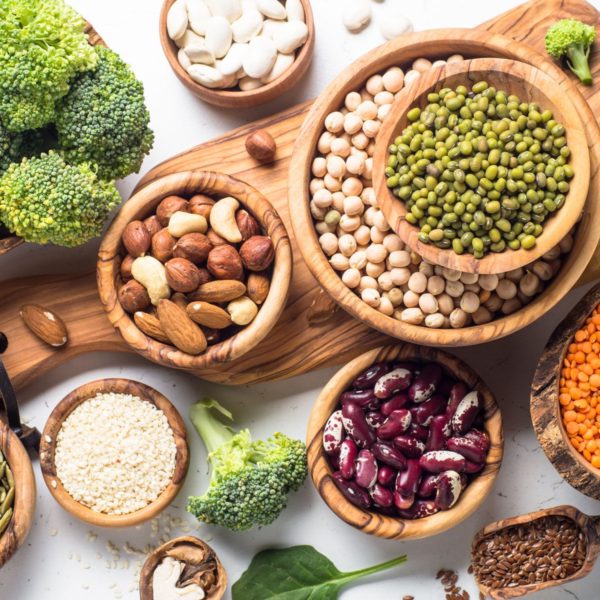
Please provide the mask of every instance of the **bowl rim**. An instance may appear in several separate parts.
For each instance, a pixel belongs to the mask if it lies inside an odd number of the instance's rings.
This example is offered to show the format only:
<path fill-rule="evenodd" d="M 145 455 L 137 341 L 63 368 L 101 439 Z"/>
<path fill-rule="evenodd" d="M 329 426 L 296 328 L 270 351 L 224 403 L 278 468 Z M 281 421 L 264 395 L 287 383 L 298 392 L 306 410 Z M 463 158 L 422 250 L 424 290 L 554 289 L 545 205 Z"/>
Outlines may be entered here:
<path fill-rule="evenodd" d="M 139 381 L 121 378 L 104 378 L 84 384 L 73 390 L 56 405 L 45 424 L 40 441 L 40 462 L 43 478 L 51 494 L 63 509 L 79 519 L 92 525 L 104 527 L 128 527 L 140 524 L 156 516 L 170 504 L 181 489 L 187 473 L 190 458 L 185 424 L 180 414 L 175 407 L 164 395 L 153 388 Z M 113 393 L 130 394 L 154 405 L 165 414 L 174 436 L 177 451 L 174 471 L 170 482 L 160 495 L 148 505 L 134 512 L 122 515 L 115 515 L 95 511 L 74 499 L 63 486 L 57 474 L 54 460 L 57 436 L 65 419 L 81 404 L 93 398 L 100 393 Z"/>
<path fill-rule="evenodd" d="M 472 368 L 460 359 L 439 349 L 409 344 L 397 344 L 375 348 L 362 354 L 344 366 L 324 386 L 312 409 L 307 430 L 308 466 L 314 484 L 324 501 L 335 514 L 347 523 L 369 534 L 389 539 L 404 540 L 425 538 L 441 533 L 453 527 L 474 513 L 490 493 L 502 463 L 504 438 L 502 419 L 500 409 L 491 390 Z M 323 429 L 327 420 L 337 407 L 340 395 L 357 375 L 372 364 L 390 360 L 415 360 L 425 362 L 439 362 L 445 371 L 480 392 L 484 400 L 486 417 L 485 428 L 490 437 L 491 445 L 484 470 L 475 477 L 453 508 L 420 519 L 408 520 L 389 516 L 359 508 L 348 501 L 333 481 L 332 471 L 322 446 Z"/>

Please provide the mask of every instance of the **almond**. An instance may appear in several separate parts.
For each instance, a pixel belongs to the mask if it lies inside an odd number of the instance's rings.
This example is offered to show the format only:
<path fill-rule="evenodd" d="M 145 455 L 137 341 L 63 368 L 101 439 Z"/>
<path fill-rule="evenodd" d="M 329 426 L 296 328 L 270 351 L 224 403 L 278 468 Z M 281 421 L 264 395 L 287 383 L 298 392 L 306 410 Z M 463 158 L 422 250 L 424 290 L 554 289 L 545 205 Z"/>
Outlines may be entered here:
<path fill-rule="evenodd" d="M 264 302 L 268 295 L 270 287 L 270 278 L 265 273 L 250 273 L 247 282 L 247 294 L 258 306 Z"/>
<path fill-rule="evenodd" d="M 191 355 L 197 355 L 203 353 L 207 346 L 207 342 L 203 332 L 190 318 L 186 312 L 176 304 L 168 300 L 163 299 L 158 304 L 157 310 L 161 328 L 166 335 L 179 350 Z"/>
<path fill-rule="evenodd" d="M 122 240 L 126 250 L 132 257 L 139 257 L 144 255 L 149 250 L 151 243 L 151 237 L 149 232 L 144 223 L 138 220 L 129 222 L 123 232 Z"/>
<path fill-rule="evenodd" d="M 134 315 L 134 320 L 137 326 L 142 332 L 156 340 L 164 343 L 171 344 L 169 339 L 164 332 L 161 327 L 159 319 L 154 315 L 141 311 L 137 311 Z"/>
<path fill-rule="evenodd" d="M 222 329 L 230 326 L 232 323 L 229 315 L 226 311 L 219 307 L 210 303 L 197 301 L 198 302 L 193 302 L 187 306 L 187 313 L 192 320 L 201 325 L 215 329 Z"/>
<path fill-rule="evenodd" d="M 196 289 L 200 283 L 200 275 L 197 267 L 191 262 L 184 258 L 173 258 L 166 263 L 165 266 L 167 281 L 171 289 L 177 292 L 187 293 Z"/>
<path fill-rule="evenodd" d="M 189 302 L 185 294 L 179 292 L 172 295 L 171 300 L 173 302 L 183 309 L 186 310 L 187 306 Z"/>
<path fill-rule="evenodd" d="M 49 345 L 56 348 L 64 346 L 68 340 L 68 334 L 66 326 L 63 320 L 54 312 L 36 304 L 25 304 L 20 307 L 20 315 L 24 323 L 30 330 L 36 336 Z"/>
<path fill-rule="evenodd" d="M 200 285 L 196 291 L 189 295 L 190 300 L 195 301 L 202 301 L 214 303 L 228 302 L 245 294 L 246 290 L 245 284 L 236 280 L 216 280 Z"/>

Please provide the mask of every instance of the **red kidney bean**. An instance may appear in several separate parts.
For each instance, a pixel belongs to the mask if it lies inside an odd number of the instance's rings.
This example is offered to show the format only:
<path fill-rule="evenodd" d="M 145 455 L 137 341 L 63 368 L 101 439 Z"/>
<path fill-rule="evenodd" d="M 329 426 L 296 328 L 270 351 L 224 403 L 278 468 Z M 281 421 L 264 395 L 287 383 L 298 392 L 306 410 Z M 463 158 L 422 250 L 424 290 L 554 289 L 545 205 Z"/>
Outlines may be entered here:
<path fill-rule="evenodd" d="M 431 498 L 436 493 L 439 474 L 426 474 L 421 480 L 419 487 L 417 491 L 417 495 L 422 498 Z"/>
<path fill-rule="evenodd" d="M 344 435 L 344 428 L 342 422 L 342 411 L 337 409 L 329 418 L 324 428 L 323 437 L 323 446 L 326 453 L 330 454 L 338 450 L 343 439 Z"/>
<path fill-rule="evenodd" d="M 401 518 L 413 520 L 426 517 L 438 513 L 439 509 L 432 500 L 417 499 L 409 509 L 405 510 L 398 509 L 398 514 Z"/>
<path fill-rule="evenodd" d="M 409 399 L 416 403 L 420 403 L 429 399 L 434 393 L 438 384 L 442 380 L 443 372 L 441 366 L 435 363 L 431 363 L 426 365 L 416 378 L 414 380 L 408 391 Z"/>
<path fill-rule="evenodd" d="M 469 482 L 469 477 L 466 473 L 462 472 L 464 473 L 460 473 L 460 479 L 462 488 L 461 489 L 461 493 L 468 486 Z"/>
<path fill-rule="evenodd" d="M 408 395 L 405 393 L 400 393 L 395 395 L 391 398 L 385 402 L 381 404 L 380 410 L 385 416 L 389 416 L 393 411 L 398 410 L 404 407 L 409 401 Z"/>
<path fill-rule="evenodd" d="M 372 445 L 371 450 L 378 460 L 398 470 L 406 468 L 406 459 L 403 454 L 394 448 L 386 444 L 379 442 Z"/>
<path fill-rule="evenodd" d="M 398 473 L 395 484 L 395 491 L 400 493 L 406 496 L 410 495 L 414 496 L 418 489 L 422 470 L 418 459 L 408 459 L 406 469 Z M 403 509 L 407 507 L 399 507 Z"/>
<path fill-rule="evenodd" d="M 356 462 L 356 470 L 355 481 L 359 486 L 368 489 L 374 486 L 377 480 L 378 468 L 377 462 L 372 452 L 366 449 L 362 449 L 358 454 Z"/>
<path fill-rule="evenodd" d="M 377 482 L 381 485 L 387 487 L 391 487 L 394 483 L 397 475 L 397 471 L 386 465 L 380 465 L 378 471 Z"/>
<path fill-rule="evenodd" d="M 462 491 L 462 484 L 460 474 L 452 470 L 448 470 L 440 474 L 438 479 L 437 490 L 435 498 L 435 505 L 441 510 L 449 510 L 458 500 Z"/>
<path fill-rule="evenodd" d="M 475 474 L 481 472 L 485 466 L 485 463 L 475 463 L 471 461 L 467 460 L 465 462 L 465 467 L 464 472 L 467 474 Z"/>
<path fill-rule="evenodd" d="M 358 448 L 355 442 L 351 438 L 347 438 L 341 443 L 339 457 L 340 474 L 346 479 L 352 479 L 355 474 L 355 463 L 358 453 Z"/>
<path fill-rule="evenodd" d="M 396 394 L 406 389 L 410 386 L 412 379 L 412 372 L 403 368 L 397 368 L 380 377 L 377 381 L 374 387 L 374 393 L 377 398 L 383 399 L 387 399 Z"/>
<path fill-rule="evenodd" d="M 479 393 L 476 391 L 471 391 L 460 401 L 452 418 L 452 425 L 453 431 L 457 434 L 465 434 L 472 426 L 481 408 L 481 399 Z"/>
<path fill-rule="evenodd" d="M 371 500 L 369 495 L 365 490 L 361 488 L 353 481 L 349 481 L 343 478 L 340 472 L 333 474 L 333 479 L 336 484 L 345 497 L 353 504 L 364 509 L 368 509 L 371 505 Z"/>
<path fill-rule="evenodd" d="M 328 455 L 328 460 L 331 465 L 335 470 L 339 470 L 339 457 L 340 451 L 338 447 L 338 450 Z"/>
<path fill-rule="evenodd" d="M 480 447 L 486 452 L 490 449 L 490 441 L 487 433 L 478 429 L 473 428 L 465 434 L 465 438 L 471 439 L 477 442 Z"/>
<path fill-rule="evenodd" d="M 394 497 L 393 492 L 377 482 L 370 491 L 371 498 L 375 505 L 386 508 L 392 506 L 394 502 Z"/>
<path fill-rule="evenodd" d="M 465 458 L 458 453 L 444 450 L 426 452 L 420 459 L 419 458 L 421 467 L 425 470 L 431 473 L 440 473 L 447 470 L 454 470 L 458 472 L 463 472 L 465 465 Z"/>
<path fill-rule="evenodd" d="M 425 451 L 425 444 L 416 438 L 408 435 L 401 435 L 395 437 L 393 441 L 394 446 L 402 452 L 407 458 L 419 458 Z"/>
<path fill-rule="evenodd" d="M 414 504 L 415 500 L 414 494 L 399 492 L 395 490 L 393 494 L 394 502 L 395 506 L 400 510 L 405 510 L 410 508 Z"/>
<path fill-rule="evenodd" d="M 411 408 L 410 410 L 415 421 L 421 425 L 425 426 L 429 426 L 434 416 L 444 412 L 448 401 L 441 395 L 436 393 L 431 398 L 420 404 Z"/>
<path fill-rule="evenodd" d="M 487 451 L 483 450 L 477 441 L 473 439 L 464 437 L 453 437 L 447 441 L 446 446 L 448 450 L 459 453 L 466 458 L 466 459 L 475 463 L 484 463 L 487 455 Z"/>
<path fill-rule="evenodd" d="M 404 409 L 398 409 L 400 410 L 393 411 L 383 424 L 378 429 L 376 433 L 377 437 L 380 439 L 388 440 L 407 431 L 411 424 L 412 420 L 412 416 L 411 411 Z"/>
<path fill-rule="evenodd" d="M 378 429 L 385 421 L 386 417 L 382 412 L 376 411 L 371 411 L 365 414 L 365 418 L 368 425 L 374 429 Z"/>
<path fill-rule="evenodd" d="M 355 378 L 352 384 L 353 389 L 364 390 L 373 388 L 378 379 L 385 374 L 390 371 L 390 367 L 389 363 L 377 363 L 372 365 Z"/>
<path fill-rule="evenodd" d="M 342 414 L 344 418 L 344 425 L 350 437 L 362 448 L 368 447 L 375 442 L 376 437 L 373 431 L 369 426 L 366 420 L 363 412 L 359 405 L 352 402 L 348 402 L 342 406 Z"/>
<path fill-rule="evenodd" d="M 445 448 L 446 441 L 451 435 L 450 417 L 445 414 L 441 415 L 438 415 L 433 418 L 429 427 L 429 433 L 426 445 L 426 451 L 442 450 Z"/>
<path fill-rule="evenodd" d="M 438 385 L 436 392 L 442 394 L 445 398 L 449 398 L 452 389 L 456 382 L 455 380 L 446 376 L 443 376 L 442 379 Z"/>
<path fill-rule="evenodd" d="M 358 391 L 348 391 L 341 394 L 340 399 L 342 406 L 347 403 L 350 402 L 357 404 L 362 408 L 375 409 L 379 408 L 379 402 L 372 390 L 360 390 Z"/>
<path fill-rule="evenodd" d="M 461 401 L 464 397 L 469 391 L 468 386 L 463 382 L 457 382 L 452 388 L 449 394 L 449 399 L 446 411 L 448 415 L 453 416 L 457 408 Z"/>
<path fill-rule="evenodd" d="M 428 439 L 429 431 L 428 429 L 418 424 L 413 422 L 407 433 L 410 436 L 415 437 L 420 440 L 424 442 Z"/>

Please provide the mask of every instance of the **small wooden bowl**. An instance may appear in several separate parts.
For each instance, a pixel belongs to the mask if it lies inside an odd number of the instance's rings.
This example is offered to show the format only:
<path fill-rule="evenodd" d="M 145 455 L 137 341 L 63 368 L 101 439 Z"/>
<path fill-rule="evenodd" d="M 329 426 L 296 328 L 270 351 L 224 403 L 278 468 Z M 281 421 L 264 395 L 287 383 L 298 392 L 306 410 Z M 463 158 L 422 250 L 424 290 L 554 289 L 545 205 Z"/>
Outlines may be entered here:
<path fill-rule="evenodd" d="M 206 600 L 221 600 L 225 593 L 227 586 L 227 574 L 216 554 L 209 545 L 195 537 L 187 536 L 183 536 L 169 541 L 158 548 L 147 557 L 140 574 L 139 591 L 140 589 L 140 600 L 154 600 L 153 585 L 152 579 L 154 571 L 166 556 L 181 553 L 183 559 L 189 551 L 181 548 L 187 546 L 193 546 L 203 550 L 213 552 L 215 556 L 219 580 L 219 584 L 211 593 L 206 595 Z"/>
<path fill-rule="evenodd" d="M 195 95 L 202 100 L 210 104 L 225 108 L 248 108 L 269 102 L 280 96 L 299 83 L 306 73 L 312 60 L 315 42 L 315 31 L 313 15 L 310 0 L 301 0 L 305 14 L 305 19 L 308 30 L 308 38 L 304 45 L 296 52 L 295 62 L 281 75 L 273 81 L 255 90 L 243 91 L 238 88 L 221 90 L 208 88 L 194 81 L 180 64 L 177 57 L 179 48 L 169 36 L 167 32 L 166 21 L 168 11 L 175 0 L 165 0 L 161 11 L 159 27 L 160 38 L 163 50 L 171 67 L 180 81 Z"/>
<path fill-rule="evenodd" d="M 390 226 L 410 248 L 431 263 L 463 272 L 487 274 L 503 273 L 529 264 L 553 248 L 565 237 L 581 216 L 589 189 L 590 161 L 584 125 L 574 106 L 555 81 L 543 72 L 525 63 L 501 59 L 483 58 L 449 64 L 429 70 L 398 96 L 378 135 L 373 162 L 373 182 L 380 206 Z M 570 163 L 575 172 L 564 206 L 544 222 L 544 231 L 531 250 L 506 250 L 500 253 L 491 252 L 478 260 L 471 254 L 457 254 L 451 249 L 441 249 L 433 244 L 425 244 L 419 240 L 419 228 L 406 221 L 406 204 L 392 193 L 386 183 L 385 167 L 387 166 L 388 148 L 408 125 L 407 112 L 415 106 L 423 108 L 428 104 L 427 95 L 444 87 L 454 88 L 461 84 L 469 87 L 483 79 L 498 89 L 518 96 L 522 101 L 538 103 L 542 109 L 550 109 L 556 119 L 565 127 L 568 145 L 571 151 Z"/>
<path fill-rule="evenodd" d="M 189 457 L 185 424 L 179 413 L 167 398 L 154 389 L 142 383 L 126 379 L 102 379 L 81 386 L 73 391 L 58 403 L 47 420 L 41 437 L 40 448 L 40 462 L 44 480 L 51 494 L 62 507 L 74 516 L 92 525 L 113 528 L 134 526 L 153 518 L 168 506 L 173 500 L 183 484 L 188 469 Z M 114 515 L 94 511 L 74 499 L 65 489 L 56 473 L 55 454 L 57 436 L 66 418 L 80 405 L 98 394 L 111 392 L 115 393 L 130 394 L 153 404 L 165 414 L 173 433 L 177 450 L 175 467 L 171 482 L 156 500 L 140 510 L 124 515 Z"/>
<path fill-rule="evenodd" d="M 249 352 L 266 337 L 277 322 L 286 304 L 293 263 L 290 242 L 283 222 L 268 200 L 256 189 L 241 181 L 221 173 L 198 171 L 187 171 L 173 174 L 157 179 L 140 190 L 124 205 L 106 233 L 100 247 L 97 268 L 97 275 L 100 298 L 111 322 L 130 346 L 148 359 L 163 365 L 185 369 L 204 370 L 215 364 L 231 361 Z M 273 242 L 275 253 L 270 290 L 255 319 L 238 333 L 217 344 L 210 346 L 202 355 L 194 356 L 183 352 L 170 345 L 159 342 L 148 336 L 138 329 L 131 316 L 122 309 L 117 296 L 123 230 L 130 221 L 144 218 L 152 214 L 162 199 L 170 195 L 189 196 L 200 193 L 218 196 L 231 196 L 239 200 L 241 205 L 254 215 Z"/>
<path fill-rule="evenodd" d="M 0 536 L 0 568 L 6 563 L 24 542 L 29 532 L 33 520 L 36 500 L 36 488 L 35 479 L 31 462 L 26 450 L 16 434 L 0 418 L 0 450 L 9 464 L 15 480 L 15 497 L 13 507 L 13 515 L 8 526 Z"/>
<path fill-rule="evenodd" d="M 553 332 L 539 360 L 532 383 L 530 409 L 533 426 L 541 446 L 550 461 L 561 476 L 572 486 L 587 496 L 600 500 L 600 469 L 594 467 L 573 447 L 564 428 L 559 401 L 560 374 L 568 348 L 576 331 L 582 326 L 592 311 L 600 302 L 600 285 L 595 285 L 579 302 Z"/>
<path fill-rule="evenodd" d="M 307 432 L 308 464 L 313 483 L 330 509 L 344 521 L 368 534 L 389 539 L 404 540 L 425 538 L 441 533 L 453 527 L 471 515 L 479 506 L 490 492 L 501 465 L 503 453 L 503 434 L 501 414 L 492 392 L 473 370 L 458 358 L 434 348 L 404 344 L 376 348 L 359 356 L 338 371 L 322 390 L 311 412 Z M 485 428 L 490 438 L 491 444 L 484 469 L 469 485 L 453 508 L 428 517 L 414 520 L 406 520 L 359 508 L 347 500 L 334 482 L 330 465 L 322 445 L 323 429 L 329 417 L 338 406 L 339 398 L 357 375 L 374 363 L 399 360 L 426 362 L 438 362 L 450 374 L 481 394 L 484 400 Z"/>

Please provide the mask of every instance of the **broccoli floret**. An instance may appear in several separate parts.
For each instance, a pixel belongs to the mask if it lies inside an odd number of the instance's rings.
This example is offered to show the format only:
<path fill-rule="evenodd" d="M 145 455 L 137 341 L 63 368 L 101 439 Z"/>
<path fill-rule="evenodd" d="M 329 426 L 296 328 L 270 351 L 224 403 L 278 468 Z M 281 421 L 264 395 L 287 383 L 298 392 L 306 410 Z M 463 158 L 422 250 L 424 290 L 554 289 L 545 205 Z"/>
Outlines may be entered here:
<path fill-rule="evenodd" d="M 85 20 L 62 0 L 1 0 L 0 5 L 0 119 L 7 129 L 14 132 L 40 128 L 55 120 L 55 103 L 69 91 L 69 81 L 78 73 L 91 69 L 96 65 L 97 57 L 84 32 Z"/>
<path fill-rule="evenodd" d="M 555 22 L 548 30 L 545 37 L 546 51 L 556 59 L 564 58 L 569 67 L 585 85 L 592 85 L 592 78 L 588 61 L 591 46 L 596 38 L 596 32 L 594 27 L 575 19 L 565 19 Z"/>
<path fill-rule="evenodd" d="M 233 415 L 214 400 L 203 400 L 193 405 L 190 414 L 192 422 L 202 438 L 209 452 L 208 460 L 212 468 L 209 487 L 203 496 L 189 498 L 188 511 L 204 522 L 219 525 L 235 531 L 249 530 L 253 525 L 265 526 L 273 522 L 286 507 L 288 494 L 299 489 L 305 481 L 307 474 L 306 449 L 304 443 L 277 432 L 267 440 L 253 441 L 248 430 L 236 432 L 216 417 L 215 413 L 219 413 L 231 421 Z"/>
<path fill-rule="evenodd" d="M 149 114 L 145 105 L 143 85 L 136 77 L 128 65 L 115 53 L 107 48 L 97 47 L 98 63 L 95 71 L 84 73 L 73 82 L 69 93 L 59 104 L 56 124 L 60 146 L 68 162 L 95 162 L 98 166 L 100 176 L 107 179 L 119 179 L 133 172 L 139 171 L 144 157 L 151 149 L 154 137 L 148 126 Z"/>
<path fill-rule="evenodd" d="M 92 165 L 85 164 L 69 166 L 58 153 L 51 151 L 38 157 L 24 159 L 19 163 L 12 163 L 0 179 L 0 221 L 13 233 L 30 242 L 41 244 L 51 243 L 69 247 L 80 245 L 101 234 L 103 224 L 109 213 L 121 200 L 114 183 L 101 180 L 97 177 Z"/>

